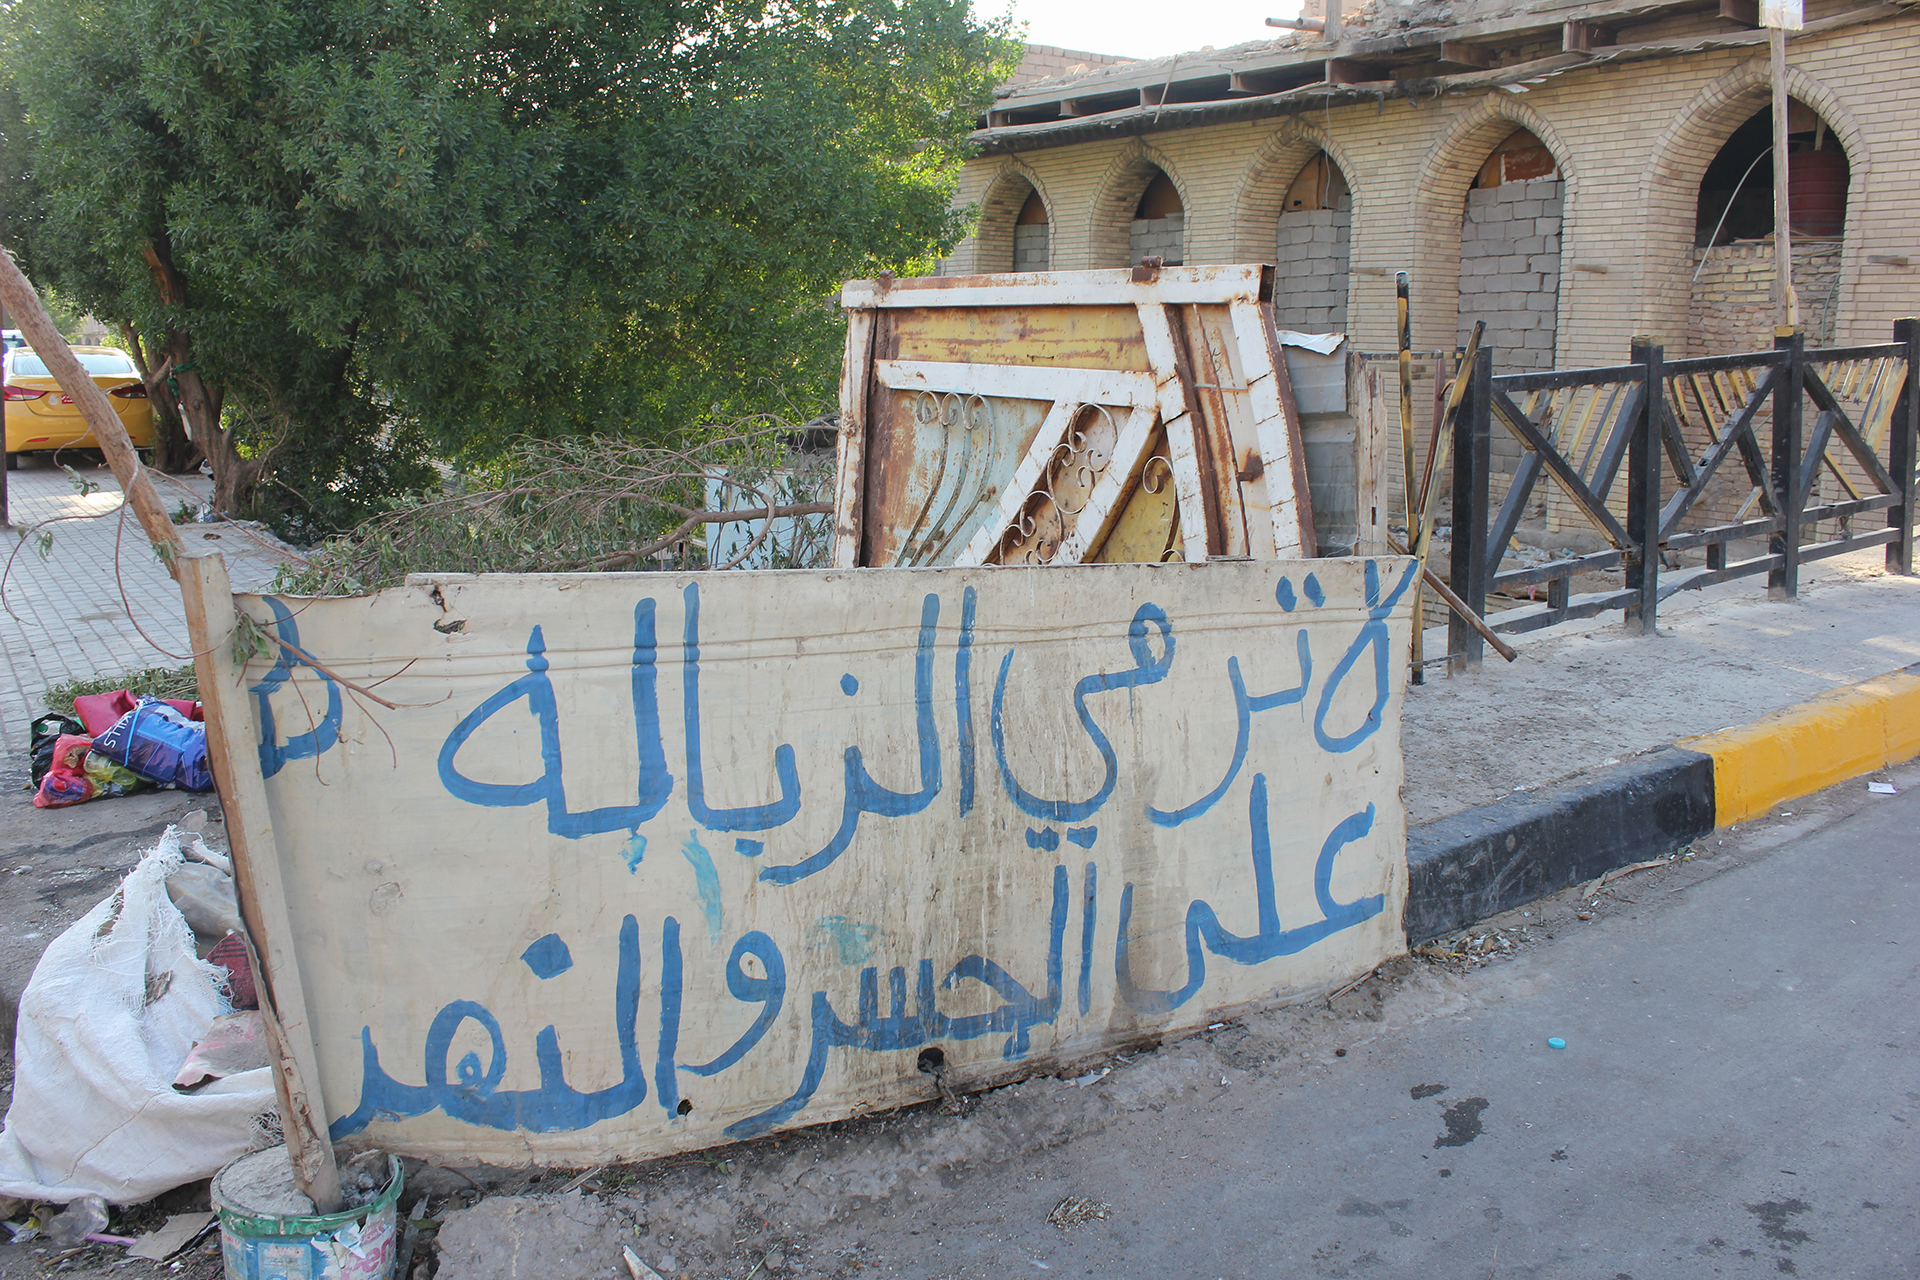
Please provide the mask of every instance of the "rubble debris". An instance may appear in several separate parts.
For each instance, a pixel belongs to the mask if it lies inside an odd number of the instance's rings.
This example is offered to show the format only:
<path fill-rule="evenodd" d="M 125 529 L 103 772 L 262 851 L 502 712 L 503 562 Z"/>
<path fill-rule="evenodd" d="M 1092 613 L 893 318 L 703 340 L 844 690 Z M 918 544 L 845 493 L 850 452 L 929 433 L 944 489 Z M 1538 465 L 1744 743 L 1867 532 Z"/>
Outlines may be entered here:
<path fill-rule="evenodd" d="M 1103 1202 L 1084 1196 L 1067 1196 L 1057 1203 L 1046 1219 L 1049 1224 L 1063 1230 L 1082 1225 L 1093 1220 L 1107 1218 L 1111 1207 Z"/>

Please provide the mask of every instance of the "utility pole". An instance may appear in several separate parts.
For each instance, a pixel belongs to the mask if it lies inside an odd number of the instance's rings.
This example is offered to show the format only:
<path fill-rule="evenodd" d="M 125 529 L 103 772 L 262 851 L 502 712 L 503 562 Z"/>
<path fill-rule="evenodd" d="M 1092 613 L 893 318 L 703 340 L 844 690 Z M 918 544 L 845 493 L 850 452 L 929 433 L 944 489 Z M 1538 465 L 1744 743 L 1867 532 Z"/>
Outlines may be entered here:
<path fill-rule="evenodd" d="M 1789 201 L 1790 163 L 1788 152 L 1788 97 L 1786 87 L 1786 43 L 1788 30 L 1800 30 L 1803 25 L 1803 0 L 1763 0 L 1759 7 L 1760 24 L 1769 30 L 1771 109 L 1773 130 L 1774 214 L 1776 273 L 1776 301 L 1782 326 L 1799 326 L 1797 298 L 1792 283 L 1792 256 Z"/>

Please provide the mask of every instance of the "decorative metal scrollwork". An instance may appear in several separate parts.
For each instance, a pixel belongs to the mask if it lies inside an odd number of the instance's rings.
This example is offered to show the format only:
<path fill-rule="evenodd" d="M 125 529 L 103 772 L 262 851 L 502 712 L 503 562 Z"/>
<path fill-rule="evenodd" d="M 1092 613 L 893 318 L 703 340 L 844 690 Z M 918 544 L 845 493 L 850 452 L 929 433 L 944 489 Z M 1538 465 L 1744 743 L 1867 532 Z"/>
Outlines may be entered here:
<path fill-rule="evenodd" d="M 998 495 L 998 487 L 988 483 L 1000 433 L 993 402 L 980 394 L 961 391 L 914 390 L 910 404 L 914 427 L 935 430 L 939 437 L 938 453 L 932 462 L 928 496 L 894 558 L 895 567 L 937 564 L 962 529 L 966 528 L 980 509 Z"/>
<path fill-rule="evenodd" d="M 1174 479 L 1172 465 L 1164 434 L 1157 433 L 1152 449 L 1142 465 L 1140 476 L 1140 487 L 1146 493 L 1156 495 L 1164 492 Z M 1160 562 L 1176 562 L 1184 559 L 1178 547 L 1180 527 L 1180 512 L 1177 500 L 1171 504 L 1166 540 L 1159 557 Z"/>
<path fill-rule="evenodd" d="M 1050 565 L 1109 467 L 1119 434 L 1119 426 L 1108 408 L 1094 403 L 1076 407 L 1063 438 L 1054 448 L 1032 494 L 1002 536 L 998 556 L 1000 564 Z"/>

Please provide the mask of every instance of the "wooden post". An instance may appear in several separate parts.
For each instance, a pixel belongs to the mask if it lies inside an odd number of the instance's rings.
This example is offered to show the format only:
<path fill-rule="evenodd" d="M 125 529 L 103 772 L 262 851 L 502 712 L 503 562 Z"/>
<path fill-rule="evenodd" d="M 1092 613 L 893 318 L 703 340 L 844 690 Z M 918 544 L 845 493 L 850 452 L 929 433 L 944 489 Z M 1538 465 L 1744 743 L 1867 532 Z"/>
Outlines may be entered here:
<path fill-rule="evenodd" d="M 1792 282 L 1792 261 L 1789 207 L 1788 98 L 1785 85 L 1786 65 L 1786 31 L 1779 26 L 1769 29 L 1770 73 L 1772 100 L 1774 226 L 1775 230 L 1776 290 L 1780 324 L 1798 327 L 1798 305 Z"/>
<path fill-rule="evenodd" d="M 1379 409 L 1378 374 L 1348 344 L 1347 369 L 1348 409 L 1356 424 L 1354 461 L 1357 477 L 1356 503 L 1358 532 L 1355 555 L 1380 554 L 1388 545 L 1387 529 L 1391 499 L 1387 460 L 1387 438 Z"/>
<path fill-rule="evenodd" d="M 1920 429 L 1920 319 L 1906 318 L 1895 321 L 1894 339 L 1906 345 L 1906 365 L 1901 396 L 1890 424 L 1889 471 L 1896 484 L 1900 500 L 1888 513 L 1888 525 L 1899 530 L 1898 539 L 1887 546 L 1886 565 L 1888 572 L 1914 575 L 1915 472 L 1920 460 L 1916 458 L 1916 436 Z"/>
<path fill-rule="evenodd" d="M 1799 463 L 1802 450 L 1802 404 L 1804 384 L 1804 338 L 1793 325 L 1777 327 L 1774 348 L 1787 352 L 1787 362 L 1773 396 L 1773 426 L 1771 448 L 1771 482 L 1781 523 L 1779 531 L 1770 539 L 1770 554 L 1782 557 L 1781 567 L 1768 572 L 1769 595 L 1776 599 L 1797 597 L 1801 513 L 1805 500 L 1799 482 Z"/>
<path fill-rule="evenodd" d="M 1403 467 L 1403 491 L 1407 525 L 1407 544 L 1412 547 L 1417 536 L 1417 486 L 1412 401 L 1412 370 L 1409 272 L 1396 272 L 1396 297 L 1397 301 L 1399 394 Z M 1424 683 L 1423 652 L 1423 583 L 1417 579 L 1412 590 L 1414 618 L 1410 652 L 1411 682 L 1416 685 Z"/>
<path fill-rule="evenodd" d="M 172 573 L 183 544 L 135 453 L 121 421 L 102 390 L 84 370 L 9 253 L 0 248 L 0 300 L 11 313 L 36 354 L 45 362 L 52 376 L 80 410 L 150 541 L 160 550 Z"/>
<path fill-rule="evenodd" d="M 1469 381 L 1453 420 L 1453 534 L 1450 557 L 1451 589 L 1474 615 L 1484 617 L 1489 577 L 1487 548 L 1490 464 L 1492 351 L 1477 348 L 1455 376 Z M 1482 634 L 1457 611 L 1449 619 L 1449 674 L 1480 669 L 1484 657 Z"/>
<path fill-rule="evenodd" d="M 1631 361 L 1640 366 L 1644 390 L 1638 422 L 1634 424 L 1628 452 L 1629 486 L 1626 529 L 1632 546 L 1625 577 L 1626 588 L 1639 591 L 1639 600 L 1626 611 L 1628 622 L 1637 621 L 1641 635 L 1655 635 L 1660 564 L 1659 525 L 1661 510 L 1661 475 L 1665 457 L 1663 436 L 1665 417 L 1663 347 L 1640 335 L 1631 342 Z"/>
<path fill-rule="evenodd" d="M 176 563 L 207 728 L 208 752 L 226 822 L 242 920 L 260 962 L 256 972 L 276 1065 L 275 1078 L 283 1130 L 298 1185 L 322 1213 L 336 1212 L 341 1204 L 339 1179 L 318 1090 L 317 1059 L 292 934 L 280 864 L 254 736 L 253 719 L 236 675 L 232 641 L 238 619 L 227 571 L 218 552 L 184 552 Z"/>
<path fill-rule="evenodd" d="M 862 565 L 865 491 L 864 479 L 869 395 L 877 312 L 869 307 L 847 310 L 847 332 L 840 392 L 840 416 L 836 444 L 835 506 L 836 510 L 832 562 L 835 568 L 852 568 Z"/>

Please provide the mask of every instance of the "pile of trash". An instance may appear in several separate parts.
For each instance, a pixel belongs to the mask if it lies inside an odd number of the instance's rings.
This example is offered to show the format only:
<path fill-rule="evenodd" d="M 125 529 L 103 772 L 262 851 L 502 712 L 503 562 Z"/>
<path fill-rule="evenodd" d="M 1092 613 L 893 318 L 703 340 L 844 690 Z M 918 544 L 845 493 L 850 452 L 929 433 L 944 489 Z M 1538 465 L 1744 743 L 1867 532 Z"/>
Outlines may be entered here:
<path fill-rule="evenodd" d="M 201 703 L 133 696 L 128 690 L 76 697 L 74 716 L 50 714 L 33 721 L 31 732 L 31 770 L 36 808 L 56 808 L 133 793 L 151 786 L 202 792 L 214 787 L 208 761 L 206 732 Z"/>
<path fill-rule="evenodd" d="M 61 1205 L 91 1195 L 111 1204 L 132 1204 L 213 1173 L 268 1141 L 277 1103 L 253 971 L 227 860 L 190 830 L 170 826 L 117 889 L 47 947 L 19 1001 L 13 1097 L 0 1132 L 0 1196 Z"/>

